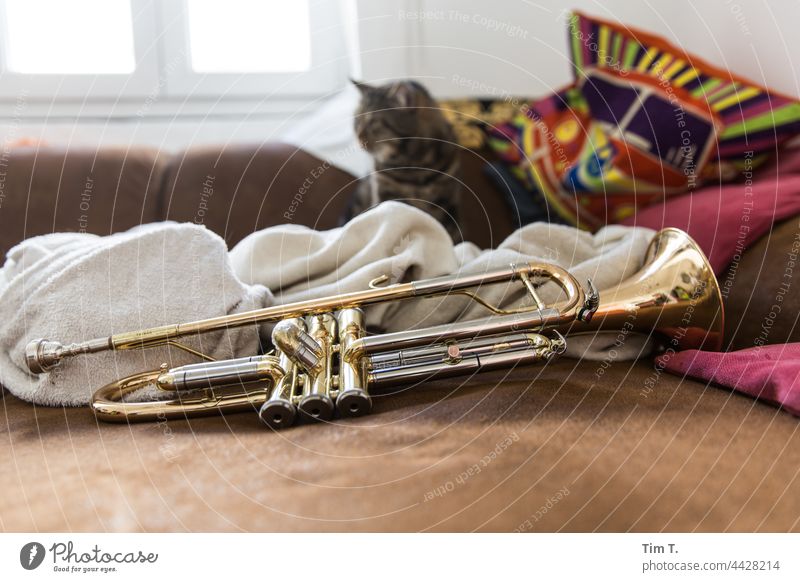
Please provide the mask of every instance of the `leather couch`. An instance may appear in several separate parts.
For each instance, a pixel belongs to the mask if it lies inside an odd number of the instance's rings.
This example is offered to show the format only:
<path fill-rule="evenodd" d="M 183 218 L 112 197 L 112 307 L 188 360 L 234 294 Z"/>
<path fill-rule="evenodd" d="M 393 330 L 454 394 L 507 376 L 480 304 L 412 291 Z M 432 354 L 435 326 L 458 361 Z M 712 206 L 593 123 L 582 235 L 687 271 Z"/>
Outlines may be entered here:
<path fill-rule="evenodd" d="M 434 382 L 422 389 L 377 396 L 373 415 L 334 425 L 301 426 L 279 433 L 269 432 L 250 414 L 145 425 L 100 426 L 86 409 L 54 409 L 31 406 L 4 392 L 0 426 L 0 525 L 4 530 L 91 531 L 453 530 L 458 531 L 787 531 L 800 529 L 800 498 L 796 494 L 800 451 L 797 419 L 779 409 L 717 387 L 655 371 L 650 360 L 612 363 L 600 376 L 597 363 L 561 360 L 549 366 L 490 373 L 474 379 Z M 55 231 L 83 231 L 101 235 L 164 219 L 202 223 L 234 244 L 254 230 L 289 221 L 320 229 L 334 227 L 355 182 L 353 177 L 292 146 L 273 144 L 197 149 L 170 155 L 150 150 L 15 148 L 0 169 L 0 246 L 4 252 L 24 238 Z M 728 347 L 752 347 L 780 281 L 779 270 L 800 228 L 797 217 L 783 223 L 746 252 L 735 273 L 726 303 Z M 467 187 L 466 238 L 484 247 L 494 246 L 512 231 L 517 218 L 502 194 L 484 175 L 484 152 L 464 152 Z M 770 343 L 797 341 L 798 293 L 770 331 Z"/>

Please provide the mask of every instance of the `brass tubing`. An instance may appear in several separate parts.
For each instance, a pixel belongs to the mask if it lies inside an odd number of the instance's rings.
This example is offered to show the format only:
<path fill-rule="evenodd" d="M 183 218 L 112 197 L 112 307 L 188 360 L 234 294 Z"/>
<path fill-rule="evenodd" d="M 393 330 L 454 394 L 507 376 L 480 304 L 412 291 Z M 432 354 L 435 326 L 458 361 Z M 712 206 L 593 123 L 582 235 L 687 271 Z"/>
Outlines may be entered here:
<path fill-rule="evenodd" d="M 528 365 L 548 361 L 563 352 L 564 347 L 562 338 L 551 339 L 540 335 L 540 340 L 533 346 L 521 349 L 505 349 L 483 354 L 474 353 L 461 359 L 446 361 L 419 363 L 393 368 L 377 369 L 370 371 L 369 377 L 370 385 L 377 387 L 405 384 L 435 379 L 467 375 L 497 369 L 512 368 L 519 365 Z"/>
<path fill-rule="evenodd" d="M 329 420 L 334 414 L 334 403 L 330 395 L 332 374 L 332 359 L 333 345 L 336 335 L 336 321 L 330 313 L 310 315 L 307 324 L 310 336 L 321 346 L 321 355 L 315 368 L 306 370 L 308 378 L 304 384 L 303 391 L 298 407 L 303 416 L 311 420 Z"/>
<path fill-rule="evenodd" d="M 259 416 L 264 423 L 274 429 L 279 429 L 291 426 L 295 421 L 297 410 L 294 400 L 294 395 L 297 385 L 299 374 L 296 365 L 284 354 L 280 354 L 280 365 L 285 370 L 285 375 L 272 391 L 269 398 L 262 406 L 259 411 Z"/>
<path fill-rule="evenodd" d="M 432 297 L 478 286 L 518 279 L 521 270 L 532 276 L 550 276 L 570 297 L 564 309 L 574 307 L 583 297 L 582 289 L 567 271 L 559 267 L 542 263 L 531 263 L 518 266 L 514 265 L 486 273 L 448 276 L 410 283 L 402 283 L 329 297 L 308 300 L 241 313 L 113 336 L 109 340 L 115 349 L 124 349 L 155 341 L 160 341 L 186 335 L 222 330 L 243 325 L 263 323 L 312 314 L 330 313 L 341 309 L 365 306 L 391 300 L 398 300 L 416 297 Z"/>
<path fill-rule="evenodd" d="M 491 316 L 479 319 L 368 337 L 354 342 L 342 353 L 342 358 L 349 361 L 355 361 L 364 355 L 388 350 L 422 346 L 432 344 L 445 338 L 454 340 L 467 339 L 518 331 L 535 330 L 553 326 L 561 326 L 575 321 L 584 305 L 586 298 L 583 288 L 569 272 L 559 267 L 542 263 L 529 263 L 523 271 L 530 276 L 547 276 L 561 288 L 567 297 L 566 301 L 559 303 L 556 307 L 510 315 Z M 420 295 L 427 292 L 435 294 L 446 293 L 448 282 L 452 286 L 454 278 L 435 279 L 413 284 Z M 475 287 L 477 275 L 460 277 Z M 504 274 L 519 277 L 519 268 L 513 267 Z M 492 273 L 492 281 L 497 282 L 498 273 Z"/>
<path fill-rule="evenodd" d="M 160 389 L 169 391 L 180 390 L 184 391 L 227 386 L 243 385 L 262 381 L 272 375 L 271 360 L 261 359 L 253 361 L 242 361 L 236 362 L 230 361 L 214 362 L 207 366 L 201 365 L 187 370 L 183 367 L 170 370 L 160 375 L 157 379 L 157 384 Z"/>
<path fill-rule="evenodd" d="M 229 366 L 235 364 L 250 362 L 257 362 L 270 357 L 266 355 L 256 355 L 258 356 L 253 356 L 208 362 L 204 362 L 193 364 L 189 364 L 170 370 L 171 371 L 189 371 L 197 369 L 203 369 L 207 370 L 212 368 Z"/>
<path fill-rule="evenodd" d="M 283 378 L 284 374 L 276 358 L 272 357 L 268 363 L 271 374 L 256 387 L 249 389 L 239 386 L 225 388 L 175 392 L 174 398 L 162 400 L 123 401 L 124 397 L 148 386 L 152 386 L 162 371 L 157 370 L 136 374 L 113 382 L 96 391 L 92 399 L 91 406 L 98 419 L 109 422 L 157 421 L 167 419 L 209 415 L 258 409 L 266 399 L 269 390 Z"/>
<path fill-rule="evenodd" d="M 371 410 L 372 403 L 367 391 L 366 362 L 364 358 L 353 361 L 347 361 L 343 357 L 340 361 L 339 384 L 339 390 L 336 401 L 336 407 L 342 417 L 354 417 L 366 414 Z M 339 332 L 339 343 L 341 351 L 346 351 L 351 344 L 359 339 L 365 334 L 364 325 L 364 313 L 359 309 L 343 309 L 337 313 L 337 321 Z"/>
<path fill-rule="evenodd" d="M 483 355 L 504 350 L 515 350 L 539 346 L 543 336 L 535 333 L 520 333 L 486 337 L 462 342 L 449 341 L 424 347 L 378 353 L 370 355 L 366 358 L 368 370 L 393 368 L 449 359 L 468 357 L 474 355 Z"/>
<path fill-rule="evenodd" d="M 534 330 L 573 321 L 575 315 L 551 308 L 545 310 L 502 316 L 495 316 L 467 321 L 366 337 L 352 343 L 343 354 L 344 359 L 354 361 L 364 355 L 398 349 L 426 346 L 446 340 L 454 340 L 473 339 L 486 336 L 525 330 Z"/>

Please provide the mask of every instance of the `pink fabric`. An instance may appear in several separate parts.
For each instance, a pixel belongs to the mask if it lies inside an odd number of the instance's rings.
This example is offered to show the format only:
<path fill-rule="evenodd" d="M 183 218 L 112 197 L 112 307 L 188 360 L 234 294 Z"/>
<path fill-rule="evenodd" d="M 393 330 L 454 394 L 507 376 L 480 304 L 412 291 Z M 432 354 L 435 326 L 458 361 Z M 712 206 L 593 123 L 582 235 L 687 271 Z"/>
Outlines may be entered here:
<path fill-rule="evenodd" d="M 800 416 L 800 342 L 756 347 L 738 351 L 722 353 L 691 350 L 660 356 L 657 360 L 658 366 L 672 373 L 715 383 L 782 406 L 794 415 Z"/>
<path fill-rule="evenodd" d="M 661 203 L 642 209 L 635 216 L 625 220 L 621 224 L 645 226 L 656 230 L 667 227 L 676 227 L 686 231 L 695 239 L 707 256 L 716 274 L 720 274 L 730 264 L 734 257 L 771 230 L 772 224 L 800 213 L 800 147 L 781 152 L 777 162 L 759 170 L 753 178 L 751 184 L 741 183 L 707 187 L 686 195 L 671 197 Z"/>

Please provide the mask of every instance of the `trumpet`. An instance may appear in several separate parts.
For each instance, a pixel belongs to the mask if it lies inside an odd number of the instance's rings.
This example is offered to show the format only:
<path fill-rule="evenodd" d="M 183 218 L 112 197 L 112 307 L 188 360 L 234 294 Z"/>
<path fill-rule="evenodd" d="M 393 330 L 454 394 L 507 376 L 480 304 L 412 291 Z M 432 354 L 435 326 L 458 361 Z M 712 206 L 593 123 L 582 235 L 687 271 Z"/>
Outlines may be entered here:
<path fill-rule="evenodd" d="M 589 280 L 585 288 L 565 268 L 545 263 L 518 264 L 483 274 L 449 276 L 385 286 L 386 276 L 373 280 L 366 290 L 264 308 L 243 313 L 147 329 L 67 345 L 44 339 L 32 340 L 26 347 L 26 363 L 34 374 L 46 373 L 68 358 L 107 350 L 121 351 L 170 346 L 192 353 L 200 362 L 169 369 L 167 365 L 114 381 L 94 392 L 91 406 L 98 419 L 112 422 L 143 421 L 252 410 L 272 429 L 290 427 L 299 417 L 309 421 L 328 421 L 337 414 L 343 418 L 365 415 L 372 409 L 371 393 L 382 387 L 552 361 L 566 351 L 567 336 L 621 330 L 657 337 L 667 349 L 721 348 L 724 315 L 719 285 L 705 256 L 688 234 L 671 227 L 657 233 L 648 248 L 643 266 L 635 275 L 600 294 Z M 364 309 L 387 301 L 462 295 L 484 307 L 489 315 L 477 319 L 397 332 L 369 335 L 366 330 Z M 271 337 L 274 348 L 269 353 L 218 361 L 179 341 L 184 338 L 243 326 L 274 323 Z M 519 283 L 531 304 L 507 310 L 487 302 L 474 289 L 500 283 Z M 538 287 L 550 280 L 558 285 L 565 299 L 551 306 L 539 297 Z M 164 398 L 126 400 L 132 393 L 155 385 Z"/>

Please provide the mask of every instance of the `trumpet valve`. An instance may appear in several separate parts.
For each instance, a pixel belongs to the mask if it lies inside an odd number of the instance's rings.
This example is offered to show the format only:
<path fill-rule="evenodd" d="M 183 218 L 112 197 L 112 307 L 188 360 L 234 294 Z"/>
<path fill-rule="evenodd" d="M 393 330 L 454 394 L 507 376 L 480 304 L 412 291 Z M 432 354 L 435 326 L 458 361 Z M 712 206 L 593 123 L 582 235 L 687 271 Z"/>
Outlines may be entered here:
<path fill-rule="evenodd" d="M 336 406 L 341 417 L 357 417 L 370 413 L 372 406 L 372 402 L 367 390 L 367 375 L 364 361 L 360 357 L 352 358 L 347 355 L 351 345 L 365 335 L 364 328 L 364 315 L 361 309 L 349 308 L 337 312 L 337 319 L 339 334 L 340 358 L 339 386 L 340 390 L 336 400 Z"/>
<path fill-rule="evenodd" d="M 280 351 L 287 347 L 286 355 L 307 373 L 307 380 L 303 384 L 302 397 L 298 405 L 299 412 L 308 420 L 317 421 L 331 420 L 335 407 L 330 394 L 332 389 L 333 341 L 336 329 L 336 322 L 332 315 L 325 313 L 310 316 L 307 321 L 308 333 L 303 329 L 300 323 L 290 321 L 283 326 L 277 325 L 273 333 L 273 340 Z M 287 331 L 284 339 L 282 329 Z"/>
<path fill-rule="evenodd" d="M 295 403 L 295 393 L 301 382 L 302 375 L 298 372 L 298 367 L 294 360 L 285 352 L 278 350 L 279 363 L 285 374 L 281 381 L 276 385 L 266 402 L 262 405 L 259 411 L 259 416 L 264 423 L 274 429 L 287 428 L 293 424 L 297 415 L 297 407 Z M 302 319 L 294 318 L 280 322 L 286 331 L 305 333 L 305 324 Z"/>
<path fill-rule="evenodd" d="M 301 399 L 298 407 L 301 413 L 310 420 L 321 421 L 329 420 L 333 417 L 334 409 L 334 404 L 332 399 L 327 394 L 321 393 L 314 393 L 306 396 Z"/>
<path fill-rule="evenodd" d="M 342 417 L 357 417 L 370 413 L 372 406 L 372 402 L 370 397 L 366 391 L 362 389 L 352 389 L 338 394 L 336 402 L 336 406 L 339 412 Z"/>
<path fill-rule="evenodd" d="M 318 368 L 324 356 L 322 345 L 318 342 L 305 330 L 301 320 L 295 319 L 286 319 L 276 324 L 272 332 L 272 341 L 277 349 L 306 371 L 311 372 Z"/>
<path fill-rule="evenodd" d="M 276 398 L 269 400 L 262 405 L 259 411 L 259 416 L 264 423 L 274 429 L 280 429 L 289 427 L 294 423 L 296 416 L 296 407 L 292 402 Z"/>

